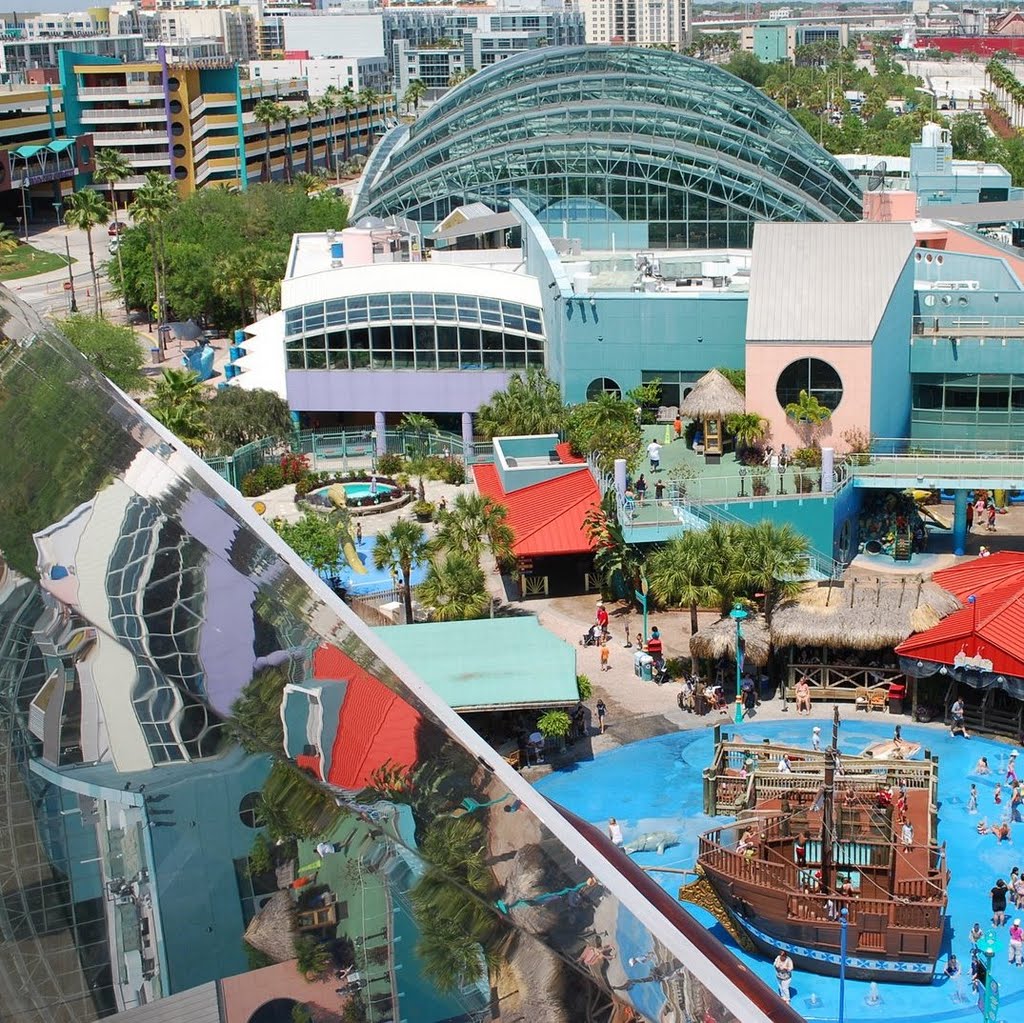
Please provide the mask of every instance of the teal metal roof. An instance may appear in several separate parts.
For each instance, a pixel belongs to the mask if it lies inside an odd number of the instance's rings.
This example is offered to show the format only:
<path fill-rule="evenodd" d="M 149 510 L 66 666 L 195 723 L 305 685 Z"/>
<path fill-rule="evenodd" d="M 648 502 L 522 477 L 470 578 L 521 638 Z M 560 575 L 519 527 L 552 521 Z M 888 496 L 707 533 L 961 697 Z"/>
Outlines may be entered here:
<path fill-rule="evenodd" d="M 373 631 L 452 708 L 459 711 L 541 707 L 571 704 L 577 701 L 575 648 L 541 627 L 534 616 L 447 623 L 433 623 L 383 627 Z"/>
<path fill-rule="evenodd" d="M 66 151 L 74 146 L 75 140 L 73 139 L 58 139 L 49 143 L 47 148 L 54 153 L 58 153 Z"/>
<path fill-rule="evenodd" d="M 12 155 L 24 159 L 28 159 L 47 148 L 45 145 L 33 144 L 20 145 L 12 151 Z"/>

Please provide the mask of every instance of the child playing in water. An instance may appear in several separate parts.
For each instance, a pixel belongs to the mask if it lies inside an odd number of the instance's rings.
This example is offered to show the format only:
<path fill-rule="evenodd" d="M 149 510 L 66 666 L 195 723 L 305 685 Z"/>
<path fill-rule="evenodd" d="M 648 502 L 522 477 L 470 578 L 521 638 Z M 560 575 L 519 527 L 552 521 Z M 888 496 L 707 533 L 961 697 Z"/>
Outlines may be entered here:
<path fill-rule="evenodd" d="M 1002 801 L 1002 788 L 1001 783 L 997 783 L 994 790 L 994 800 L 997 805 L 1000 805 Z"/>
<path fill-rule="evenodd" d="M 969 797 L 967 807 L 967 812 L 972 815 L 977 813 L 978 803 L 978 795 L 976 785 L 972 783 L 970 787 Z"/>

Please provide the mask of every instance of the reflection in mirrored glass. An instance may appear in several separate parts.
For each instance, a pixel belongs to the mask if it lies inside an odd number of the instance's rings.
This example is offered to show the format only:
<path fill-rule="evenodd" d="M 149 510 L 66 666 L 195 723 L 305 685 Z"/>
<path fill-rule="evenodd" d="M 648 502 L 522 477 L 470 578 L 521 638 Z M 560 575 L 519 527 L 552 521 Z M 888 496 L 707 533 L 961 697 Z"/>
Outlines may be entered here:
<path fill-rule="evenodd" d="M 562 1020 L 616 1019 L 746 1021 L 797 1019 L 603 837 L 549 805 L 377 641 L 218 477 L 88 367 L 75 351 L 4 291 L 0 348 L 0 822 L 0 1006 L 18 1022 L 88 1020 L 128 1010 L 234 1021 L 325 1019 L 411 1021 L 507 1019 Z"/>

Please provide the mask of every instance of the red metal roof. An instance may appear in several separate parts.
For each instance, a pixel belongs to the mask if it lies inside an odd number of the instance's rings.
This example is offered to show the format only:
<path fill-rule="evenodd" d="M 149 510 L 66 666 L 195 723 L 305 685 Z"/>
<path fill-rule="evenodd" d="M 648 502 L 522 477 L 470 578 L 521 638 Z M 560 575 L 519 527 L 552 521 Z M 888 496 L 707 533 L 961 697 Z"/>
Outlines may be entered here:
<path fill-rule="evenodd" d="M 1024 554 L 1006 551 L 993 554 L 987 557 L 977 558 L 934 573 L 933 580 L 938 584 L 964 602 L 968 596 L 979 593 L 993 586 L 1000 586 L 1015 579 L 1024 591 Z"/>
<path fill-rule="evenodd" d="M 479 492 L 504 505 L 508 510 L 508 522 L 515 536 L 514 551 L 517 557 L 524 558 L 589 553 L 592 549 L 583 527 L 584 518 L 589 510 L 600 503 L 600 491 L 590 472 L 586 470 L 576 471 L 505 494 L 497 468 L 489 463 L 472 467 Z"/>
<path fill-rule="evenodd" d="M 573 454 L 570 443 L 566 442 L 562 442 L 555 445 L 555 451 L 558 456 L 559 460 L 562 464 L 580 464 L 585 463 L 585 459 L 581 456 Z"/>
<path fill-rule="evenodd" d="M 337 647 L 324 643 L 313 654 L 313 676 L 318 680 L 345 680 L 347 686 L 333 743 L 328 782 L 344 789 L 357 791 L 368 786 L 375 770 L 388 762 L 397 767 L 412 767 L 417 760 L 416 737 L 422 716 L 400 697 Z"/>
<path fill-rule="evenodd" d="M 910 637 L 896 648 L 897 655 L 953 665 L 957 655 L 962 653 L 969 657 L 979 657 L 992 662 L 992 671 L 1006 675 L 1024 677 L 1024 577 L 1017 576 L 999 585 L 993 584 L 967 591 L 967 595 L 975 595 L 975 602 L 948 616 L 931 629 Z M 995 555 L 987 559 L 978 559 L 984 561 L 997 560 Z M 940 573 L 935 573 L 936 582 Z"/>

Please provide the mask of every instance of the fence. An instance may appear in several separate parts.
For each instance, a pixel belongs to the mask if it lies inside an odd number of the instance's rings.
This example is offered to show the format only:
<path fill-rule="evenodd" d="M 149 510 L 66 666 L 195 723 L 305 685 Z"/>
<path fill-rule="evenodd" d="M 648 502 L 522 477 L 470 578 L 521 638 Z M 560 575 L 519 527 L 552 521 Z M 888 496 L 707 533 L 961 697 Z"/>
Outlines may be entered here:
<path fill-rule="evenodd" d="M 267 463 L 275 462 L 287 451 L 309 455 L 313 470 L 334 469 L 346 471 L 350 468 L 374 468 L 377 456 L 377 435 L 375 431 L 363 430 L 316 431 L 306 430 L 297 432 L 286 442 L 266 438 L 243 446 L 226 456 L 209 456 L 204 460 L 219 475 L 237 489 L 241 488 L 241 480 L 250 472 Z M 447 431 L 425 431 L 385 430 L 383 447 L 387 453 L 412 458 L 427 456 L 457 457 L 469 464 L 493 461 L 491 442 L 466 445 L 461 436 Z"/>

